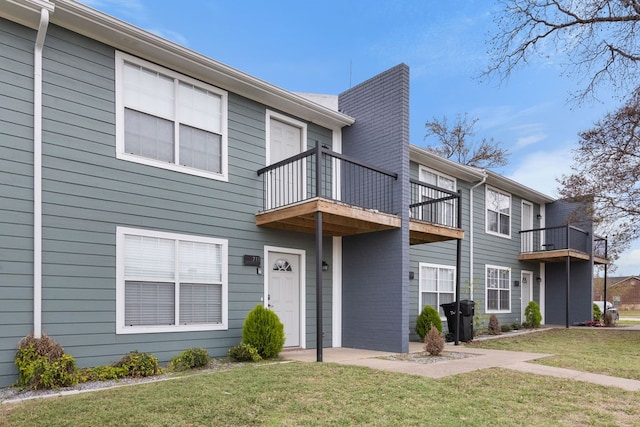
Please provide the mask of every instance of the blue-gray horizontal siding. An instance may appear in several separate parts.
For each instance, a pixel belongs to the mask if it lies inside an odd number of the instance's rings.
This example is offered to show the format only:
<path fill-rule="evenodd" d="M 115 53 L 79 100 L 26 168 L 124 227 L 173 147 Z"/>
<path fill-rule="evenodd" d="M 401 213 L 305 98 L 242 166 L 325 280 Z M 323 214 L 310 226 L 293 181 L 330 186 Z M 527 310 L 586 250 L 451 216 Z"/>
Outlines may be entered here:
<path fill-rule="evenodd" d="M 33 124 L 33 53 L 35 37 L 34 31 L 0 18 L 0 125 L 0 326 L 0 386 L 5 386 L 15 381 L 17 372 L 14 361 L 18 341 L 33 330 Z"/>
<path fill-rule="evenodd" d="M 532 271 L 535 278 L 539 276 L 539 264 L 534 262 L 520 262 L 518 258 L 521 248 L 522 210 L 522 204 L 523 198 L 516 194 L 511 194 L 511 234 L 510 238 L 494 235 L 486 232 L 486 184 L 474 189 L 474 227 L 475 231 L 474 244 L 474 298 L 476 302 L 476 311 L 481 328 L 487 326 L 489 317 L 486 313 L 486 265 L 492 265 L 511 269 L 511 308 L 509 313 L 496 313 L 500 324 L 510 324 L 516 322 L 523 322 L 521 311 L 521 285 L 514 287 L 514 281 L 520 282 L 522 270 Z M 539 227 L 539 220 L 535 217 L 539 211 L 539 205 L 534 204 L 534 227 Z M 534 280 L 534 296 L 539 294 L 539 284 Z"/>
<path fill-rule="evenodd" d="M 262 302 L 264 277 L 256 274 L 256 268 L 242 266 L 243 254 L 263 255 L 265 245 L 302 249 L 307 252 L 306 278 L 307 347 L 315 344 L 315 284 L 314 235 L 257 228 L 254 215 L 262 205 L 262 186 L 256 172 L 265 163 L 265 106 L 229 93 L 229 183 L 119 160 L 115 156 L 115 54 L 114 49 L 51 24 L 45 43 L 44 53 L 43 140 L 43 331 L 53 337 L 83 366 L 106 364 L 133 350 L 152 352 L 164 362 L 189 347 L 205 347 L 212 356 L 224 356 L 229 347 L 240 342 L 242 324 L 249 310 Z M 229 239 L 229 330 L 223 331 L 122 335 L 115 334 L 115 234 L 117 225 Z M 324 283 L 324 303 L 325 345 L 331 344 L 331 282 L 327 273 Z M 327 145 L 331 144 L 331 131 L 309 123 L 308 136 L 310 146 L 316 139 Z M 15 304 L 15 318 L 30 325 L 32 315 L 30 294 L 23 304 Z M 29 333 L 30 329 L 8 338 L 14 350 L 18 339 Z M 324 259 L 331 259 L 331 240 L 326 238 Z M 13 363 L 13 354 L 1 353 L 0 363 Z M 27 187 L 23 197 L 32 197 L 32 189 Z"/>
<path fill-rule="evenodd" d="M 410 281 L 409 291 L 410 301 L 410 318 L 409 323 L 411 334 L 411 340 L 419 339 L 415 331 L 417 317 L 422 309 L 419 305 L 420 282 L 419 284 L 420 273 L 419 264 L 425 263 L 456 267 L 457 240 L 442 242 L 411 245 L 410 271 L 414 273 L 414 279 Z M 469 190 L 472 184 L 461 180 L 456 179 L 456 190 L 461 190 L 462 215 L 461 226 L 465 233 L 461 244 L 460 271 L 460 300 L 471 299 L 470 290 L 469 257 L 470 241 L 470 205 Z M 412 179 L 418 179 L 418 173 L 419 165 L 412 161 L 410 167 Z M 447 327 L 445 322 L 444 327 L 445 332 Z"/>

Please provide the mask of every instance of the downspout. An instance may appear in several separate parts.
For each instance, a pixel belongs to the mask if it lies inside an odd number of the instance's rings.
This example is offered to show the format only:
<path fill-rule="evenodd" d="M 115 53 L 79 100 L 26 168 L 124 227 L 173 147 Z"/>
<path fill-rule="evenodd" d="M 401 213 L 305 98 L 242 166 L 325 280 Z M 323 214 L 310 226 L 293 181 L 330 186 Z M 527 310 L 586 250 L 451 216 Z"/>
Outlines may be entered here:
<path fill-rule="evenodd" d="M 33 302 L 33 333 L 35 338 L 40 338 L 42 334 L 42 67 L 42 60 L 43 48 L 49 21 L 49 9 L 41 8 L 40 20 L 34 50 L 34 121 L 33 125 L 34 137 L 34 211 L 33 240 L 34 244 L 33 255 L 34 259 L 33 274 L 34 285 Z"/>
<path fill-rule="evenodd" d="M 470 300 L 474 300 L 474 281 L 473 277 L 474 265 L 474 219 L 473 190 L 478 187 L 482 185 L 486 182 L 488 175 L 483 170 L 483 176 L 482 180 L 470 188 L 470 206 L 469 210 L 470 214 L 470 227 L 469 231 L 470 237 L 469 264 L 470 270 L 469 268 L 470 276 L 469 282 L 470 292 Z"/>

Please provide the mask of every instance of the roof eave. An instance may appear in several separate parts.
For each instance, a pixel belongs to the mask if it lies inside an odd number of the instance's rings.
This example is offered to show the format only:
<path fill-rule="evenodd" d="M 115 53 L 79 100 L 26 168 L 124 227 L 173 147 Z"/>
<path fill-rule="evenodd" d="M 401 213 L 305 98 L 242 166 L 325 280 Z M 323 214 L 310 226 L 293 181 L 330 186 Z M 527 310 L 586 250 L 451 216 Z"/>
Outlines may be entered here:
<path fill-rule="evenodd" d="M 50 19 L 52 23 L 136 56 L 159 64 L 222 88 L 229 91 L 325 127 L 333 129 L 353 124 L 355 119 L 349 116 L 322 106 L 300 96 L 242 72 L 177 44 L 72 0 L 55 0 L 56 8 Z"/>

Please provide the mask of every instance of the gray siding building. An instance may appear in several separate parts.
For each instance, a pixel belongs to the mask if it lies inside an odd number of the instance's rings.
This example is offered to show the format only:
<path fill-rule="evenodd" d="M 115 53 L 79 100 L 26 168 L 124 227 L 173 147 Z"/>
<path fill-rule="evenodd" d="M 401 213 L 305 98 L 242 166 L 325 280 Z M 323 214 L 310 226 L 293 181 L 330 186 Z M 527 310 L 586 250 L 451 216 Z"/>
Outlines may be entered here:
<path fill-rule="evenodd" d="M 14 358 L 18 342 L 28 334 L 52 336 L 82 366 L 108 365 L 134 349 L 155 354 L 163 363 L 187 348 L 200 347 L 219 358 L 240 341 L 243 319 L 256 304 L 272 308 L 285 324 L 286 348 L 316 348 L 320 359 L 323 347 L 350 347 L 407 352 L 409 340 L 415 338 L 415 319 L 423 306 L 473 298 L 480 315 L 498 314 L 501 322 L 522 321 L 522 308 L 530 299 L 540 302 L 547 324 L 586 320 L 590 312 L 592 265 L 603 260 L 594 256 L 593 231 L 589 223 L 580 224 L 578 252 L 569 237 L 564 244 L 548 227 L 570 230 L 571 207 L 489 171 L 461 166 L 409 144 L 409 68 L 402 63 L 336 96 L 320 97 L 291 93 L 71 0 L 15 0 L 0 7 L 0 277 L 0 386 L 7 386 L 18 378 Z M 457 276 L 460 280 L 460 295 L 451 292 Z"/>

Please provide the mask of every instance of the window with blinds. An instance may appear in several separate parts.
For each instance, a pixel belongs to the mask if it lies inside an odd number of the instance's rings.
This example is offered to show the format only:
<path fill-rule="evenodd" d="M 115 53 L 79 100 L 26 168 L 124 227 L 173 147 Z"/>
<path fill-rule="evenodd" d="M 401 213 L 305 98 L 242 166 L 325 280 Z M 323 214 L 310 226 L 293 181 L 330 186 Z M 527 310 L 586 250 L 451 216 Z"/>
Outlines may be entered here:
<path fill-rule="evenodd" d="M 420 263 L 419 284 L 419 313 L 425 306 L 430 305 L 439 312 L 441 317 L 444 317 L 444 313 L 440 305 L 454 301 L 455 289 L 455 267 L 439 265 Z"/>
<path fill-rule="evenodd" d="M 212 86 L 124 53 L 118 52 L 116 56 L 116 104 L 117 152 L 119 158 L 192 174 L 226 180 L 227 174 L 227 92 Z"/>
<path fill-rule="evenodd" d="M 226 240 L 151 231 L 118 228 L 118 281 L 122 289 L 119 293 L 122 301 L 118 300 L 118 307 L 122 307 L 119 323 L 121 332 L 141 330 L 152 332 L 158 329 L 165 331 L 178 329 L 191 330 L 226 328 L 227 258 L 227 244 Z"/>

